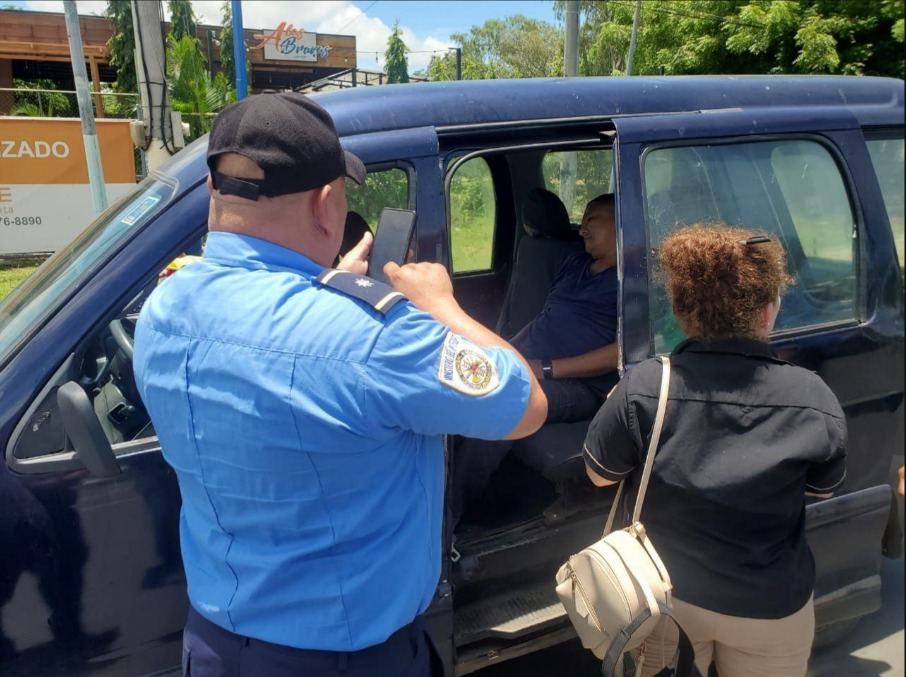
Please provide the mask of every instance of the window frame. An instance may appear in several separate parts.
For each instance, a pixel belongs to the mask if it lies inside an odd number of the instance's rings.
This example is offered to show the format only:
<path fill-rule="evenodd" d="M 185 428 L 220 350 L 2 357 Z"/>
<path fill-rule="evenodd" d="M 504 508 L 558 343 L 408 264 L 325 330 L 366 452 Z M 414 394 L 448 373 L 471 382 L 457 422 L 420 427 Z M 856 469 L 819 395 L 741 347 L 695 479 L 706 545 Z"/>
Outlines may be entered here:
<path fill-rule="evenodd" d="M 452 272 L 452 239 L 450 190 L 452 179 L 460 165 L 476 157 L 505 156 L 521 152 L 558 150 L 590 150 L 606 142 L 601 133 L 594 137 L 591 132 L 583 136 L 578 135 L 560 140 L 552 140 L 533 143 L 520 143 L 471 149 L 467 146 L 452 148 L 442 155 L 443 183 L 443 195 L 445 204 L 446 224 L 446 245 L 450 254 L 450 267 Z M 495 216 L 495 247 L 492 253 L 492 268 L 475 271 L 466 271 L 450 274 L 458 279 L 498 272 L 503 254 L 497 246 L 496 237 L 499 231 L 498 224 L 502 203 L 497 178 L 494 172 L 492 163 L 488 162 L 494 181 L 495 195 L 497 199 L 497 206 Z M 613 143 L 608 139 L 608 147 L 613 148 Z"/>

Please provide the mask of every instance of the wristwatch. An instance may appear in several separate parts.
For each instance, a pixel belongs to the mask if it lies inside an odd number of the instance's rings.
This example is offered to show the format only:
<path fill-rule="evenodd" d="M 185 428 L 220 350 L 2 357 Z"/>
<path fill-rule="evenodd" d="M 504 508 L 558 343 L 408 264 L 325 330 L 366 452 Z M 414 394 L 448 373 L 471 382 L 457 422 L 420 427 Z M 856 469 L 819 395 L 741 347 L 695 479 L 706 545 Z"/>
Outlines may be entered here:
<path fill-rule="evenodd" d="M 550 360 L 542 360 L 541 363 L 542 375 L 545 380 L 549 380 L 554 378 L 552 364 Z"/>

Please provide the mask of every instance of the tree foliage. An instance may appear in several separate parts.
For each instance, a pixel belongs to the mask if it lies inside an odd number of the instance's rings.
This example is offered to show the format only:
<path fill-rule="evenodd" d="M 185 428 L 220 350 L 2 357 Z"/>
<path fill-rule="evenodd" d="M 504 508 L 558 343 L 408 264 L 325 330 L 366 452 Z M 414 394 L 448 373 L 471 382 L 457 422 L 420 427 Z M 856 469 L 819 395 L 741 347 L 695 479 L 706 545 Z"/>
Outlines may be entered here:
<path fill-rule="evenodd" d="M 112 22 L 113 34 L 107 44 L 110 54 L 110 65 L 117 69 L 117 77 L 114 87 L 116 92 L 133 93 L 138 91 L 135 57 L 135 42 L 133 20 L 130 0 L 108 0 L 104 15 Z"/>
<path fill-rule="evenodd" d="M 209 74 L 205 58 L 199 48 L 199 40 L 185 35 L 177 41 L 171 33 L 167 40 L 167 81 L 172 109 L 183 114 L 190 126 L 190 137 L 195 138 L 210 130 L 214 115 L 228 105 L 236 100 L 235 91 L 222 72 L 218 73 L 212 80 Z"/>
<path fill-rule="evenodd" d="M 883 0 L 876 2 L 861 0 L 663 0 L 642 3 L 640 24 L 634 70 L 638 74 L 690 74 L 723 73 L 745 74 L 774 73 L 882 75 L 903 78 L 903 0 Z M 635 0 L 608 0 L 604 2 L 580 1 L 580 73 L 587 75 L 619 75 L 625 73 Z M 561 0 L 554 4 L 560 18 L 564 15 L 565 3 Z"/>
<path fill-rule="evenodd" d="M 407 56 L 408 48 L 402 39 L 398 19 L 388 39 L 388 45 L 385 55 L 385 69 L 387 76 L 387 80 L 389 84 L 409 82 L 408 65 L 408 60 Z"/>
<path fill-rule="evenodd" d="M 168 6 L 171 15 L 170 26 L 170 34 L 178 41 L 185 36 L 192 38 L 197 38 L 197 18 L 193 12 L 191 0 L 168 0 Z"/>
<path fill-rule="evenodd" d="M 221 70 L 229 82 L 235 82 L 236 78 L 234 55 L 233 26 L 231 4 L 230 0 L 224 0 L 221 5 L 222 19 L 222 27 L 219 34 Z"/>
<path fill-rule="evenodd" d="M 17 116 L 38 117 L 67 117 L 78 116 L 78 108 L 74 94 L 52 91 L 33 91 L 37 90 L 54 90 L 57 86 L 53 80 L 45 79 L 26 80 L 15 78 L 12 85 L 16 90 L 12 114 Z"/>
<path fill-rule="evenodd" d="M 552 77 L 563 75 L 563 34 L 558 28 L 546 22 L 528 18 L 521 14 L 500 19 L 492 19 L 479 26 L 472 27 L 469 32 L 452 34 L 450 39 L 462 49 L 462 79 L 524 78 L 531 77 Z M 456 69 L 456 55 L 452 53 L 433 57 L 427 70 L 430 80 L 455 80 L 457 76 Z"/>

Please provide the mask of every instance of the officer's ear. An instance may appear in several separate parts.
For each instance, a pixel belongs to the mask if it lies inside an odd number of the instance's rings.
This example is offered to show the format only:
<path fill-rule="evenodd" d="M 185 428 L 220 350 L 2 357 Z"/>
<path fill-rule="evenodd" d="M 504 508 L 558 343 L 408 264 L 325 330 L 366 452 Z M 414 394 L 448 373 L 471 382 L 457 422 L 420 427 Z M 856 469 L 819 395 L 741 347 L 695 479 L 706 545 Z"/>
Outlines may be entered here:
<path fill-rule="evenodd" d="M 338 230 L 342 234 L 345 224 L 346 214 L 345 181 L 342 177 L 313 191 L 311 206 L 314 223 L 326 232 L 334 232 Z"/>

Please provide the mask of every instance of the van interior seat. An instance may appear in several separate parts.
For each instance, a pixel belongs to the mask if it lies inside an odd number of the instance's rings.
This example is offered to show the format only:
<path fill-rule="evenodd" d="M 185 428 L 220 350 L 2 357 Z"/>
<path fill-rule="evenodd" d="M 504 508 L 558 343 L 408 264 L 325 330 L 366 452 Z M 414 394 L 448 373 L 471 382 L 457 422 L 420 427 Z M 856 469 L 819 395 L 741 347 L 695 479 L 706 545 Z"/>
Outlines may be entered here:
<path fill-rule="evenodd" d="M 530 191 L 522 208 L 522 223 L 525 233 L 517 242 L 512 271 L 496 328 L 497 333 L 504 338 L 511 338 L 540 313 L 558 271 L 567 256 L 584 248 L 581 239 L 571 224 L 567 210 L 558 196 L 552 192 L 542 188 L 535 188 Z"/>

